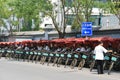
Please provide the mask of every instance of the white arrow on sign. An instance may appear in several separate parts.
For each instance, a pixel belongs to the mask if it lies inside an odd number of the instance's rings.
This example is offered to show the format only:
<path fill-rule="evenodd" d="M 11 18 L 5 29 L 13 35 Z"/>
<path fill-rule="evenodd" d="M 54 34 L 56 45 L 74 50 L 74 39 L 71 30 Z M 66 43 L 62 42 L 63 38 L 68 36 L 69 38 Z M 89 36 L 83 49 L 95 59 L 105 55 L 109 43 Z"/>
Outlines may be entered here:
<path fill-rule="evenodd" d="M 86 34 L 87 34 L 90 32 L 88 31 L 83 32 Z"/>

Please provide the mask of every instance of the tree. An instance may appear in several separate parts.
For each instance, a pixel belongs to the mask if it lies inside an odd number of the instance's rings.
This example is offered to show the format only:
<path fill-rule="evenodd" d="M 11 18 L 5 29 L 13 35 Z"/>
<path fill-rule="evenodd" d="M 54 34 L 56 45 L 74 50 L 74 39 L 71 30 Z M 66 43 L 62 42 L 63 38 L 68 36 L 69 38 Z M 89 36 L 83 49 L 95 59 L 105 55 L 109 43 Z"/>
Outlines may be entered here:
<path fill-rule="evenodd" d="M 54 3 L 51 7 L 52 10 L 48 10 L 48 12 L 46 14 L 51 17 L 56 30 L 57 30 L 58 34 L 59 34 L 59 38 L 64 38 L 66 33 L 66 30 L 65 32 L 67 25 L 66 26 L 67 19 L 65 17 L 67 14 L 68 9 L 70 8 L 66 9 L 68 8 L 65 8 L 66 2 L 66 0 L 58 0 L 58 3 Z M 51 3 L 50 1 L 49 3 Z"/>
<path fill-rule="evenodd" d="M 6 19 L 10 18 L 10 17 L 12 13 L 11 9 L 10 9 L 8 4 L 10 0 L 0 0 L 0 24 L 1 26 L 5 26 L 5 24 L 3 20 Z M 10 24 L 10 28 L 9 30 L 7 26 L 6 28 L 10 33 L 11 35 L 12 33 L 12 27 L 10 23 L 9 26 Z"/>
<path fill-rule="evenodd" d="M 58 13 L 60 10 L 62 15 L 58 17 L 63 20 L 60 21 L 62 22 L 58 24 L 58 21 L 57 23 L 56 18 L 57 16 L 55 12 L 51 12 L 53 13 L 50 15 L 52 19 L 56 29 L 58 32 L 60 38 L 64 38 L 66 32 L 65 31 L 67 26 L 66 22 L 67 23 L 69 16 L 68 18 L 69 14 L 70 16 L 69 11 L 72 11 L 72 15 L 76 15 L 75 16 L 73 23 L 73 26 L 72 27 L 77 30 L 81 30 L 78 28 L 83 21 L 90 21 L 91 19 L 90 18 L 92 11 L 93 6 L 94 8 L 93 3 L 94 5 L 94 0 L 62 0 L 58 0 L 58 3 L 60 1 L 59 5 L 60 4 L 58 7 L 59 7 L 58 10 L 59 8 Z M 65 4 L 69 4 L 66 2 L 69 2 L 72 1 L 73 4 L 72 4 L 68 6 Z M 74 27 L 77 26 L 77 28 Z M 56 7 L 58 6 L 53 6 Z M 57 5 L 56 3 L 55 5 Z"/>
<path fill-rule="evenodd" d="M 72 26 L 72 30 L 73 29 L 76 31 L 80 31 L 80 26 L 83 21 L 85 21 L 85 18 L 83 17 L 81 5 L 81 0 L 74 0 L 72 6 L 73 7 L 72 12 L 75 16 Z"/>
<path fill-rule="evenodd" d="M 73 12 L 75 16 L 72 27 L 73 28 L 75 29 L 76 26 L 76 30 L 80 30 L 80 26 L 82 22 L 87 22 L 91 21 L 91 16 L 92 10 L 94 6 L 94 2 L 96 1 L 93 0 L 73 0 L 72 9 L 73 7 L 72 12 Z"/>
<path fill-rule="evenodd" d="M 114 0 L 112 3 L 111 0 L 108 0 L 108 2 L 109 8 L 107 9 L 109 9 L 111 13 L 115 14 L 116 18 L 117 17 L 119 21 L 119 26 L 120 24 L 120 0 Z"/>
<path fill-rule="evenodd" d="M 31 25 L 32 27 L 32 20 L 34 20 L 35 24 L 35 29 L 39 30 L 38 29 L 40 21 L 39 17 L 39 13 L 44 11 L 48 8 L 49 10 L 49 7 L 47 3 L 47 0 L 13 0 L 15 1 L 10 3 L 10 4 L 13 9 L 14 13 L 14 14 L 18 19 L 18 20 L 22 18 L 23 18 L 23 28 L 27 30 L 32 30 Z"/>

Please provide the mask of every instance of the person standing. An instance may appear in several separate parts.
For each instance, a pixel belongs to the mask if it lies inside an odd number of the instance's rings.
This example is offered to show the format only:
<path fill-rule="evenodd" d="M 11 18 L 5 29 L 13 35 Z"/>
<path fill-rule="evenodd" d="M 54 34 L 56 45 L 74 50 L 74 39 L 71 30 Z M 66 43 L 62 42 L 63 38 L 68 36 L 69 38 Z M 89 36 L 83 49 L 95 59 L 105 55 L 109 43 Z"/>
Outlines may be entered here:
<path fill-rule="evenodd" d="M 104 55 L 104 53 L 111 52 L 112 52 L 112 50 L 108 50 L 103 47 L 103 42 L 99 42 L 98 46 L 96 46 L 94 50 L 95 58 L 97 65 L 97 70 L 98 74 L 104 74 L 103 69 Z"/>

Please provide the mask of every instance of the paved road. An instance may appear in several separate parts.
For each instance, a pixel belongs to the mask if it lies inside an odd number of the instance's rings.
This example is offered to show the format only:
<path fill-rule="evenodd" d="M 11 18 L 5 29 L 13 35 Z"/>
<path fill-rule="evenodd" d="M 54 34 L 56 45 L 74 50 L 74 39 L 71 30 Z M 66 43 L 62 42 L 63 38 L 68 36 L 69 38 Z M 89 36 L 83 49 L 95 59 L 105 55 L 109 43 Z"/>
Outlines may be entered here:
<path fill-rule="evenodd" d="M 115 73 L 117 72 L 112 72 L 112 74 L 111 75 L 107 75 L 107 73 L 106 73 L 102 75 L 95 74 L 97 73 L 96 70 L 93 70 L 93 72 L 89 72 L 89 69 L 85 68 L 84 68 L 81 70 L 77 70 L 77 68 L 73 69 L 68 68 L 70 67 L 64 68 L 63 66 L 59 67 L 59 68 L 55 66 L 54 68 L 52 65 L 48 66 L 45 64 L 46 65 L 42 65 L 38 63 L 36 64 L 31 62 L 27 63 L 29 62 L 24 62 L 20 61 L 8 60 L 3 58 L 1 59 L 0 60 L 0 80 L 120 80 L 120 74 L 119 72 Z"/>

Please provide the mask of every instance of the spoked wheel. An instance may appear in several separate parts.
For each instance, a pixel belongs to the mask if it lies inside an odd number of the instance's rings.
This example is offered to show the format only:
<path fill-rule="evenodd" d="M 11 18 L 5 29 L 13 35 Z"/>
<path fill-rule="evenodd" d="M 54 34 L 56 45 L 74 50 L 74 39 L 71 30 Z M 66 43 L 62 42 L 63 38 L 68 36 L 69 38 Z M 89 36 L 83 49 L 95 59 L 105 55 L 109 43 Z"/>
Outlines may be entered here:
<path fill-rule="evenodd" d="M 82 59 L 82 62 L 81 60 L 78 66 L 78 68 L 80 71 L 83 67 L 85 63 L 85 59 Z"/>
<path fill-rule="evenodd" d="M 9 54 L 8 52 L 5 56 L 6 59 L 9 58 Z"/>
<path fill-rule="evenodd" d="M 110 75 L 110 73 L 113 67 L 114 63 L 113 61 L 110 66 L 108 71 L 108 75 Z"/>
<path fill-rule="evenodd" d="M 74 67 L 73 68 L 74 61 L 75 60 L 73 60 L 70 65 L 70 68 L 73 69 Z"/>
<path fill-rule="evenodd" d="M 13 53 L 10 53 L 9 55 L 9 59 L 13 58 Z"/>
<path fill-rule="evenodd" d="M 106 60 L 103 65 L 103 69 L 104 71 L 106 64 Z"/>
<path fill-rule="evenodd" d="M 12 53 L 10 53 L 8 58 L 11 59 L 12 57 Z"/>
<path fill-rule="evenodd" d="M 17 56 L 19 55 L 15 54 L 14 55 L 14 59 L 17 59 Z"/>
<path fill-rule="evenodd" d="M 42 66 L 45 62 L 47 58 L 46 55 L 43 59 L 42 64 Z"/>
<path fill-rule="evenodd" d="M 27 54 L 24 54 L 23 57 L 23 61 L 26 61 L 27 57 Z"/>
<path fill-rule="evenodd" d="M 66 68 L 67 64 L 68 64 L 69 58 L 67 58 L 66 62 L 65 60 L 65 64 L 64 68 Z"/>
<path fill-rule="evenodd" d="M 31 57 L 31 55 L 29 55 L 28 58 L 28 63 L 30 61 Z"/>
<path fill-rule="evenodd" d="M 35 54 L 32 59 L 32 62 L 35 60 L 36 56 Z"/>
<path fill-rule="evenodd" d="M 12 55 L 13 59 L 17 58 L 16 57 L 16 54 L 15 53 Z"/>
<path fill-rule="evenodd" d="M 18 54 L 18 62 L 21 58 L 21 54 Z"/>
<path fill-rule="evenodd" d="M 43 55 L 40 60 L 40 64 L 42 64 L 44 57 Z"/>
<path fill-rule="evenodd" d="M 40 64 L 44 64 L 44 62 L 46 58 L 47 57 L 43 56 L 40 61 Z"/>
<path fill-rule="evenodd" d="M 2 53 L 0 53 L 0 60 L 2 56 Z"/>
<path fill-rule="evenodd" d="M 77 59 L 74 59 L 71 64 L 70 66 L 72 70 L 73 68 L 74 70 L 74 66 L 75 67 L 77 63 Z"/>
<path fill-rule="evenodd" d="M 90 65 L 90 72 L 91 72 L 95 64 L 95 59 Z"/>
<path fill-rule="evenodd" d="M 55 66 L 56 62 L 57 62 L 58 58 L 55 58 L 52 66 Z"/>
<path fill-rule="evenodd" d="M 36 64 L 39 59 L 39 55 L 37 55 L 35 61 Z"/>
<path fill-rule="evenodd" d="M 57 67 L 60 67 L 60 65 L 62 62 L 62 58 L 59 58 L 57 63 Z"/>
<path fill-rule="evenodd" d="M 49 57 L 47 65 L 48 67 L 51 60 L 51 57 Z"/>

